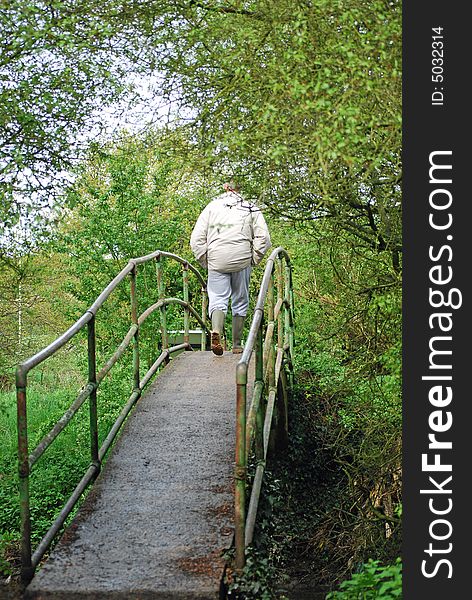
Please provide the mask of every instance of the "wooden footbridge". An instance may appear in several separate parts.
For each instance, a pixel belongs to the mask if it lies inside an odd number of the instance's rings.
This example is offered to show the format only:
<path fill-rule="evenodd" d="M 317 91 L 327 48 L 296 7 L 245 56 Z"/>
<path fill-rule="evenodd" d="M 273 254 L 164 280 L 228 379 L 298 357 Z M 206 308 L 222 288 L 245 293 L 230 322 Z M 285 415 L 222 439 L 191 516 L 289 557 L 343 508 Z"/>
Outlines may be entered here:
<path fill-rule="evenodd" d="M 208 351 L 209 329 L 205 280 L 197 269 L 182 257 L 159 251 L 130 261 L 80 319 L 61 337 L 17 368 L 19 464 L 22 542 L 22 579 L 27 599 L 80 599 L 222 598 L 225 594 L 223 578 L 226 565 L 222 553 L 234 544 L 234 561 L 229 567 L 238 570 L 245 565 L 245 549 L 253 542 L 258 504 L 267 456 L 285 444 L 287 433 L 287 402 L 293 382 L 293 297 L 290 259 L 283 248 L 276 248 L 268 258 L 242 355 L 225 352 L 220 358 Z M 91 464 L 37 548 L 32 548 L 29 479 L 36 463 L 85 403 L 89 405 Z M 27 396 L 27 374 L 58 351 L 83 330 L 87 330 L 88 380 L 71 406 L 35 448 L 28 449 Z M 100 320 L 100 309 L 115 290 L 130 281 L 130 328 L 116 350 L 99 369 L 97 362 L 96 322 Z M 100 384 L 130 346 L 133 352 L 133 379 L 129 399 L 123 398 L 123 409 L 99 448 Z M 160 325 L 154 333 L 158 342 L 155 360 L 143 374 L 140 335 L 145 320 L 157 311 Z M 139 315 L 140 284 L 139 271 L 155 262 L 156 271 L 155 301 Z M 166 263 L 181 264 L 182 278 L 181 296 L 166 297 Z M 168 329 L 168 310 L 171 305 L 180 307 L 182 315 L 181 341 Z M 91 489 L 71 524 L 64 530 L 66 520 L 90 485 Z M 252 455 L 256 466 L 250 487 L 247 478 L 248 456 Z M 190 342 L 191 323 L 200 329 L 198 348 Z M 43 558 L 58 539 L 47 560 Z"/>

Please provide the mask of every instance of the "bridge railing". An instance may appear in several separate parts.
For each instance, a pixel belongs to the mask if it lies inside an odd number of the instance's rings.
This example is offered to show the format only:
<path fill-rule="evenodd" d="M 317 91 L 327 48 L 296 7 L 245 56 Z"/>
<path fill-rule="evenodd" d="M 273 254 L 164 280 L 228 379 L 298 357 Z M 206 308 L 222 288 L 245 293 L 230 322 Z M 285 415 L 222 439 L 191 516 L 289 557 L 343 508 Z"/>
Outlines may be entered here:
<path fill-rule="evenodd" d="M 263 476 L 270 446 L 276 452 L 278 443 L 286 441 L 287 431 L 287 398 L 293 382 L 294 308 L 291 261 L 288 254 L 282 247 L 278 247 L 271 254 L 267 261 L 246 344 L 236 372 L 237 396 L 235 479 L 235 565 L 237 570 L 243 569 L 245 562 L 245 548 L 252 542 Z M 256 469 L 252 485 L 247 513 L 246 506 L 247 462 L 253 445 Z M 248 372 L 249 363 L 255 350 L 255 379 L 252 397 L 247 407 Z"/>
<path fill-rule="evenodd" d="M 210 330 L 207 324 L 207 313 L 208 301 L 206 283 L 197 269 L 180 256 L 158 250 L 148 255 L 132 259 L 102 292 L 90 307 L 67 331 L 48 346 L 18 366 L 16 373 L 17 402 L 20 509 L 21 527 L 21 575 L 23 583 L 28 583 L 44 554 L 63 525 L 84 491 L 100 472 L 102 461 L 131 409 L 141 395 L 144 388 L 159 368 L 168 361 L 171 354 L 183 350 L 192 350 L 189 340 L 189 323 L 192 316 L 201 326 L 201 350 L 208 346 Z M 91 464 L 59 514 L 33 553 L 31 545 L 31 529 L 29 479 L 33 466 L 69 423 L 87 399 L 89 399 Z M 31 453 L 28 447 L 27 398 L 27 376 L 31 370 L 53 355 L 75 336 L 85 328 L 87 329 L 88 381 L 63 415 L 43 438 Z M 95 326 L 98 311 L 116 288 L 129 277 L 130 280 L 130 302 L 131 326 L 115 352 L 98 371 L 97 366 L 96 337 Z M 130 397 L 100 447 L 98 442 L 97 393 L 100 384 L 131 344 L 133 349 L 133 388 Z M 157 310 L 160 314 L 161 353 L 141 379 L 140 373 L 140 355 L 139 334 L 142 323 Z M 156 277 L 157 301 L 139 315 L 136 283 L 139 266 L 154 260 L 156 267 Z M 165 259 L 176 261 L 182 265 L 182 298 L 166 297 L 162 263 Z M 166 308 L 171 305 L 177 305 L 183 308 L 183 343 L 169 347 Z M 189 302 L 189 273 L 195 275 L 201 286 L 201 309 L 199 313 Z"/>

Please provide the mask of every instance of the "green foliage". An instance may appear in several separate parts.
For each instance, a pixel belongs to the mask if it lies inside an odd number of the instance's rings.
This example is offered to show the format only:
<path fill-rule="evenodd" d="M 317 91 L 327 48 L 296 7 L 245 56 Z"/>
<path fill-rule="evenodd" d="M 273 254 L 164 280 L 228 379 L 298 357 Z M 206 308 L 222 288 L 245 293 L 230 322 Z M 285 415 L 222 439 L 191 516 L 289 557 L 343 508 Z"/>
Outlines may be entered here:
<path fill-rule="evenodd" d="M 172 102 L 170 112 L 191 122 L 191 127 L 138 136 L 126 135 L 105 146 L 92 145 L 66 201 L 54 242 L 62 297 L 69 322 L 84 311 L 131 256 L 143 255 L 160 248 L 190 257 L 188 239 L 193 222 L 213 191 L 213 181 L 231 173 L 241 178 L 244 192 L 274 215 L 270 224 L 274 245 L 285 245 L 293 259 L 296 296 L 297 383 L 310 432 L 294 433 L 296 445 L 313 449 L 303 466 L 316 481 L 321 468 L 338 477 L 322 497 L 323 516 L 314 507 L 304 521 L 303 548 L 315 548 L 325 562 L 318 566 L 325 576 L 328 563 L 339 578 L 370 556 L 383 557 L 397 547 L 400 449 L 401 293 L 400 114 L 401 2 L 267 0 L 225 3 L 138 0 L 129 7 L 114 1 L 26 3 L 11 0 L 0 18 L 5 63 L 0 63 L 1 92 L 0 137 L 5 151 L 0 166 L 1 194 L 0 216 L 8 228 L 45 205 L 45 195 L 33 194 L 20 206 L 21 193 L 57 189 L 56 173 L 71 166 L 89 132 L 98 124 L 94 114 L 126 94 L 125 75 L 129 67 L 159 74 L 158 93 Z M 107 360 L 129 325 L 129 290 L 124 284 L 100 312 L 97 324 L 99 361 Z M 130 382 L 129 362 L 111 376 L 120 396 L 104 381 L 100 437 L 119 409 L 122 381 Z M 253 562 L 239 591 L 269 595 L 266 564 Z M 18 340 L 18 294 L 12 286 L 2 319 L 10 342 Z M 147 267 L 137 277 L 141 311 L 156 299 L 155 273 Z M 44 482 L 53 485 L 48 502 L 54 507 L 67 486 L 51 465 L 44 464 Z M 157 321 L 149 320 L 140 337 L 146 363 L 155 358 Z M 169 266 L 167 295 L 177 295 L 179 271 Z M 46 322 L 62 323 L 57 307 L 48 306 Z M 8 369 L 22 353 L 16 345 L 2 368 Z M 178 311 L 169 311 L 169 327 L 181 328 Z M 54 513 L 38 504 L 35 514 L 42 529 L 41 515 Z M 301 477 L 293 485 L 308 489 L 311 484 Z M 41 312 L 30 306 L 29 324 Z M 286 540 L 295 539 L 296 524 Z M 86 439 L 79 427 L 76 439 Z M 59 468 L 69 469 L 57 456 Z M 262 523 L 271 521 L 262 511 Z M 6 494 L 13 497 L 13 483 Z"/>
<path fill-rule="evenodd" d="M 273 600 L 277 598 L 282 600 L 286 597 L 277 590 L 287 579 L 281 568 L 284 557 L 284 541 L 277 526 L 281 524 L 277 520 L 281 505 L 285 503 L 283 482 L 275 477 L 271 471 L 265 470 L 262 491 L 259 502 L 256 529 L 252 545 L 246 549 L 246 563 L 241 573 L 236 573 L 230 568 L 227 574 L 228 599 L 243 600 Z M 248 498 L 251 483 L 255 473 L 256 465 L 253 459 L 248 466 Z M 286 514 L 284 524 L 286 534 L 294 519 Z M 227 563 L 231 566 L 234 556 L 234 547 L 225 556 Z"/>
<path fill-rule="evenodd" d="M 274 592 L 274 577 L 276 573 L 272 561 L 263 554 L 252 548 L 247 550 L 246 559 L 246 563 L 242 573 L 237 575 L 233 573 L 228 588 L 227 598 L 235 600 L 247 600 L 251 599 L 264 600 L 272 600 L 277 597 Z M 231 559 L 227 555 L 226 560 Z"/>
<path fill-rule="evenodd" d="M 18 554 L 18 534 L 5 531 L 0 533 L 0 576 L 7 577 L 12 575 L 14 559 Z M 13 553 L 13 560 L 10 558 Z"/>
<path fill-rule="evenodd" d="M 400 559 L 390 566 L 381 566 L 377 560 L 371 560 L 363 566 L 360 572 L 353 575 L 351 579 L 343 582 L 340 586 L 340 591 L 331 592 L 327 595 L 326 600 L 375 600 L 379 599 L 392 600 L 397 599 L 402 597 L 402 565 Z"/>
<path fill-rule="evenodd" d="M 65 180 L 64 171 L 71 168 L 90 136 L 99 132 L 107 122 L 103 120 L 103 111 L 130 94 L 129 72 L 145 69 L 144 60 L 146 45 L 143 41 L 145 24 L 139 17 L 139 10 L 135 3 L 132 11 L 128 11 L 115 1 L 63 0 L 40 1 L 8 0 L 3 2 L 0 15 L 0 145 L 2 149 L 0 163 L 0 233 L 8 232 L 21 221 L 35 230 L 44 226 L 44 218 L 52 204 L 52 194 L 63 188 Z M 2 237 L 0 241 L 1 247 L 6 240 Z"/>
<path fill-rule="evenodd" d="M 12 389 L 14 382 L 14 366 L 48 344 L 66 329 L 67 322 L 59 309 L 64 303 L 71 300 L 60 288 L 64 283 L 63 275 L 60 279 L 56 273 L 64 270 L 59 256 L 31 251 L 18 254 L 0 255 L 0 328 L 0 390 Z"/>
<path fill-rule="evenodd" d="M 89 462 L 88 449 L 88 416 L 86 410 L 81 409 L 61 437 L 55 441 L 33 469 L 31 481 L 31 508 L 33 528 L 32 535 L 33 542 L 37 543 L 51 524 L 64 502 L 84 473 Z M 0 418 L 0 434 L 2 446 L 2 453 L 0 457 L 0 470 L 3 475 L 0 487 L 0 494 L 2 509 L 0 516 L 0 532 L 19 533 L 19 506 L 17 472 L 17 459 L 16 404 L 14 394 L 2 394 L 0 400 L 4 409 Z M 32 384 L 28 393 L 28 407 L 30 442 L 30 448 L 34 448 L 41 439 L 51 428 L 68 407 L 74 398 L 75 389 L 45 390 Z"/>
<path fill-rule="evenodd" d="M 204 204 L 208 201 L 209 185 L 185 165 L 185 149 L 189 146 L 183 132 L 151 133 L 140 136 L 123 136 L 104 147 L 92 146 L 87 162 L 81 167 L 77 181 L 68 196 L 68 207 L 61 227 L 56 231 L 53 247 L 62 255 L 70 258 L 68 267 L 71 278 L 66 289 L 77 301 L 83 312 L 131 258 L 149 254 L 159 249 L 193 260 L 188 242 L 192 228 Z M 110 354 L 121 341 L 130 324 L 129 283 L 125 281 L 108 300 L 97 319 L 97 337 L 100 351 Z M 139 315 L 156 301 L 158 296 L 155 261 L 138 268 L 137 293 Z M 142 356 L 148 364 L 155 361 L 160 317 L 157 312 L 146 321 L 140 333 Z M 163 279 L 166 297 L 182 297 L 182 268 L 178 263 L 163 259 Z M 180 330 L 183 326 L 183 310 L 171 307 L 167 311 L 167 326 L 169 330 Z M 200 304 L 200 286 L 195 276 L 189 273 L 190 300 L 198 299 L 196 306 Z M 77 308 L 70 314 L 71 318 L 77 318 Z"/>
<path fill-rule="evenodd" d="M 337 357 L 327 351 L 315 353 L 309 348 L 301 348 L 296 352 L 295 362 L 299 376 L 299 387 L 302 387 L 308 394 L 325 393 L 329 394 L 337 391 L 342 388 L 346 377 L 345 373 L 346 369 Z M 316 387 L 313 385 L 316 380 Z"/>
<path fill-rule="evenodd" d="M 30 480 L 30 502 L 32 526 L 32 545 L 36 546 L 49 528 L 90 464 L 90 428 L 87 401 L 66 428 L 46 451 L 33 468 Z M 0 457 L 0 506 L 0 531 L 2 538 L 0 561 L 0 572 L 7 575 L 11 572 L 16 572 L 18 559 L 19 517 L 19 497 L 17 471 L 16 401 L 14 393 L 2 393 L 0 397 L 0 443 L 2 450 Z M 61 379 L 32 372 L 27 394 L 28 404 L 28 428 L 30 449 L 34 448 L 56 423 L 75 398 L 80 386 L 86 379 L 81 367 L 86 365 L 75 364 L 70 356 L 66 359 L 68 368 L 60 388 Z M 99 445 L 103 442 L 130 394 L 132 389 L 131 356 L 115 366 L 112 376 L 107 377 L 99 388 L 97 397 L 98 409 Z M 64 357 L 60 367 L 64 368 Z"/>
<path fill-rule="evenodd" d="M 389 563 L 398 554 L 401 537 L 399 516 L 394 510 L 401 501 L 401 283 L 387 253 L 360 247 L 352 236 L 326 223 L 285 228 L 283 224 L 271 221 L 274 242 L 285 246 L 293 259 L 296 321 L 296 384 L 300 394 L 298 402 L 309 408 L 306 418 L 318 440 L 317 445 L 331 462 L 331 468 L 339 469 L 333 492 L 337 499 L 333 504 L 328 494 L 319 500 L 325 511 L 322 519 L 313 518 L 309 541 L 304 542 L 309 556 L 315 547 L 328 562 L 317 565 L 319 580 L 331 583 L 334 578 L 348 576 L 353 566 L 372 557 Z M 305 463 L 314 463 L 314 458 L 306 457 Z M 305 430 L 302 445 L 310 436 Z M 311 454 L 318 457 L 319 449 Z"/>
<path fill-rule="evenodd" d="M 401 2 L 384 3 L 380 0 L 368 3 L 351 0 L 339 2 L 288 0 L 262 0 L 254 3 L 234 2 L 231 7 L 201 3 L 154 7 L 171 26 L 156 33 L 156 38 L 169 49 L 157 59 L 170 80 L 179 82 L 182 90 L 181 101 L 185 109 L 191 108 L 195 117 L 195 127 L 203 161 L 213 168 L 232 170 L 241 176 L 249 193 L 264 201 L 275 214 L 288 216 L 294 221 L 329 219 L 335 226 L 351 234 L 363 246 L 392 253 L 392 262 L 397 265 L 400 241 L 401 59 Z"/>
<path fill-rule="evenodd" d="M 125 136 L 104 147 L 92 146 L 86 162 L 82 165 L 77 182 L 70 191 L 67 198 L 69 210 L 64 214 L 64 222 L 56 238 L 57 248 L 73 257 L 77 277 L 85 281 L 82 285 L 96 291 L 96 279 L 103 281 L 116 273 L 116 267 L 134 256 L 142 256 L 158 249 L 170 251 L 178 249 L 189 255 L 188 242 L 191 229 L 206 199 L 204 186 L 193 186 L 186 176 L 182 158 L 176 150 L 172 155 L 171 147 L 183 142 L 178 135 L 150 134 L 140 137 Z"/>

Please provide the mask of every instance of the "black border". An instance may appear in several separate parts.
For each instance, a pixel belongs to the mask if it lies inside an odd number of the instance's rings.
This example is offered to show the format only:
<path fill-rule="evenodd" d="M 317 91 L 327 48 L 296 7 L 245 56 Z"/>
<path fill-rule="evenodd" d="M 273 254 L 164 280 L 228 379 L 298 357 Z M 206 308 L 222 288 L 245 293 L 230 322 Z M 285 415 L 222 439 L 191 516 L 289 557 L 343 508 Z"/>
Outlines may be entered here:
<path fill-rule="evenodd" d="M 472 202 L 468 179 L 472 172 L 467 144 L 472 103 L 468 96 L 472 52 L 468 48 L 468 40 L 472 38 L 471 24 L 465 13 L 466 5 L 455 2 L 420 2 L 411 0 L 403 5 L 403 82 L 404 242 L 403 367 L 404 389 L 404 418 L 403 587 L 405 600 L 465 599 L 472 596 L 469 579 L 472 568 L 470 543 L 472 515 L 471 498 L 472 396 L 466 373 L 472 372 L 471 349 L 470 304 L 467 291 L 469 269 L 470 209 Z M 453 321 L 451 349 L 453 399 L 448 409 L 452 412 L 453 422 L 451 429 L 441 435 L 453 443 L 452 450 L 443 451 L 442 460 L 446 463 L 446 457 L 452 461 L 452 473 L 437 473 L 438 481 L 452 474 L 451 495 L 440 496 L 452 498 L 453 508 L 447 516 L 452 526 L 451 538 L 443 542 L 436 542 L 438 549 L 452 543 L 452 552 L 429 558 L 424 552 L 430 541 L 429 526 L 436 517 L 428 509 L 429 496 L 420 494 L 420 489 L 431 488 L 427 475 L 421 469 L 421 455 L 428 451 L 428 416 L 434 408 L 428 401 L 428 392 L 432 383 L 421 378 L 429 372 L 429 341 L 433 333 L 428 324 L 429 315 L 434 312 L 429 303 L 429 270 L 433 264 L 428 254 L 430 245 L 438 249 L 449 242 L 454 253 L 449 263 L 444 257 L 442 264 L 453 268 L 453 281 L 448 285 L 462 291 L 462 307 L 451 310 Z M 453 223 L 448 232 L 454 239 L 446 241 L 446 232 L 433 230 L 428 223 L 430 210 L 429 196 L 433 188 L 429 180 L 429 158 L 431 151 L 452 151 L 452 185 L 447 186 L 453 197 L 451 208 Z M 444 82 L 432 83 L 432 27 L 444 27 Z M 446 564 L 441 565 L 434 577 L 426 578 L 421 571 L 422 560 L 429 559 L 429 570 L 436 559 L 445 558 L 452 562 L 452 578 Z M 435 86 L 444 88 L 444 106 L 432 106 L 431 96 Z"/>

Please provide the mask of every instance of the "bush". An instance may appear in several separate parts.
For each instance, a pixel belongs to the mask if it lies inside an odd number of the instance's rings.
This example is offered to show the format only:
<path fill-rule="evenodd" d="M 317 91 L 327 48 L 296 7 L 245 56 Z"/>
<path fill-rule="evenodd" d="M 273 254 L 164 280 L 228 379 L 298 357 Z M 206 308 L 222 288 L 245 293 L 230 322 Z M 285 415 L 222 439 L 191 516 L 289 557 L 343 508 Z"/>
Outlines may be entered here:
<path fill-rule="evenodd" d="M 374 560 L 370 560 L 365 564 L 360 572 L 353 575 L 351 579 L 343 582 L 340 586 L 340 591 L 335 591 L 328 594 L 325 600 L 375 600 L 379 599 L 390 600 L 397 599 L 402 597 L 402 564 L 399 557 L 394 564 L 390 566 L 383 566 L 379 565 L 379 561 Z"/>

